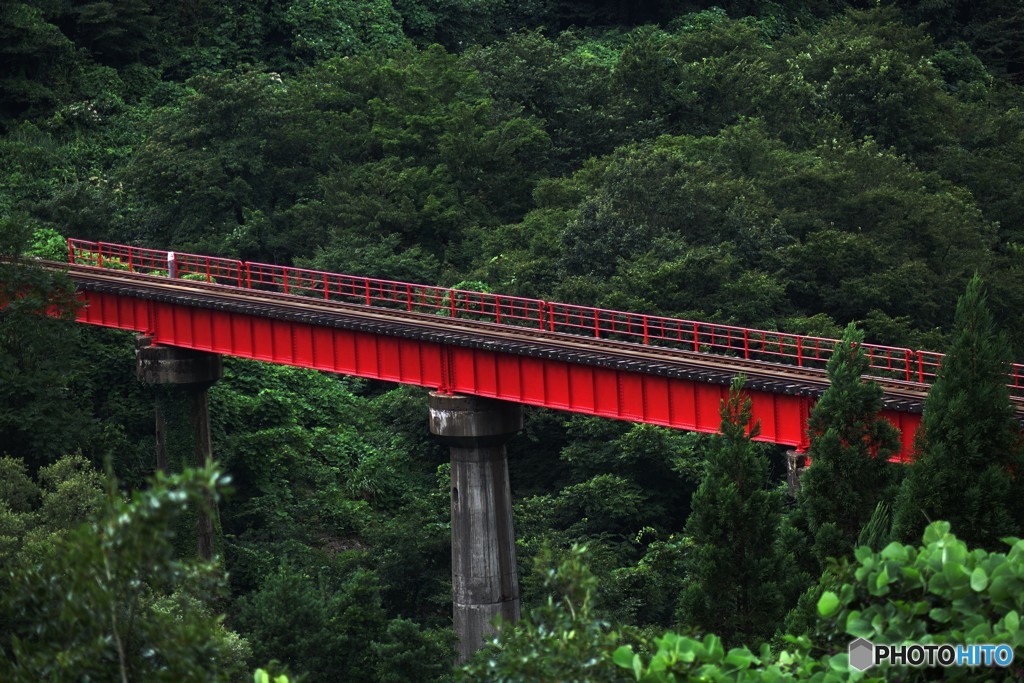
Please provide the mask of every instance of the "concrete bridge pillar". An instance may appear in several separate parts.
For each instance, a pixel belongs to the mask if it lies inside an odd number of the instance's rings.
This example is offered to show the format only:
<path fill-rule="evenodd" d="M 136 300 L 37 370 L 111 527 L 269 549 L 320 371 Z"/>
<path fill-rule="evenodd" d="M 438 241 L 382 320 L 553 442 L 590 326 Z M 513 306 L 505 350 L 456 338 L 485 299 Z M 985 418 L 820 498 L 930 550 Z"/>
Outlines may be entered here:
<path fill-rule="evenodd" d="M 430 431 L 451 449 L 451 521 L 454 630 L 458 639 L 458 662 L 463 662 L 483 645 L 485 638 L 494 632 L 493 621 L 497 617 L 513 623 L 521 616 L 510 488 L 505 441 L 524 426 L 521 405 L 477 397 L 430 393 Z"/>
<path fill-rule="evenodd" d="M 139 380 L 152 385 L 174 385 L 182 387 L 189 397 L 191 406 L 191 421 L 193 440 L 194 464 L 201 467 L 213 461 L 210 432 L 208 390 L 223 374 L 221 355 L 174 347 L 153 345 L 151 337 L 140 335 L 136 341 L 137 376 Z M 214 510 L 213 501 L 209 501 L 208 510 L 199 510 L 197 518 L 197 550 L 200 557 L 209 560 L 214 556 L 215 548 Z M 166 471 L 167 467 L 166 447 L 164 441 L 166 426 L 158 394 L 156 405 L 156 448 L 158 469 Z"/>
<path fill-rule="evenodd" d="M 808 458 L 806 452 L 794 451 L 786 451 L 787 467 L 787 487 L 788 495 L 795 499 L 801 487 L 800 482 L 802 475 L 808 464 Z"/>

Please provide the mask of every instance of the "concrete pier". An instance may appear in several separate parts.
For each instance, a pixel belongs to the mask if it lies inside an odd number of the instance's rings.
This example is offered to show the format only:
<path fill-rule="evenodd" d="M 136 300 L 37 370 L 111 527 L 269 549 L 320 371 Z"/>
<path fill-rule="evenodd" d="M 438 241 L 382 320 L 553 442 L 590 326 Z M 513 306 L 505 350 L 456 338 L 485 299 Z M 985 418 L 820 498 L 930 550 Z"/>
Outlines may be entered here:
<path fill-rule="evenodd" d="M 177 385 L 185 390 L 190 399 L 194 465 L 202 468 L 213 460 L 209 421 L 208 389 L 223 375 L 222 358 L 216 354 L 173 347 L 152 345 L 152 339 L 146 336 L 139 336 L 136 341 L 137 378 L 150 385 Z M 213 517 L 213 501 L 209 501 L 208 510 L 199 510 L 197 518 L 197 553 L 204 559 L 212 559 L 215 553 L 215 531 Z M 157 468 L 166 470 L 167 464 L 166 446 L 164 440 L 166 426 L 159 395 L 156 404 L 156 438 Z"/>
<path fill-rule="evenodd" d="M 510 491 L 505 442 L 523 426 L 522 406 L 500 401 L 467 396 L 430 393 L 430 431 L 451 449 L 451 519 L 453 606 L 454 628 L 458 641 L 458 662 L 463 662 L 483 645 L 486 638 L 494 632 L 493 622 L 497 616 L 506 621 L 517 621 L 520 615 L 519 590 Z"/>
<path fill-rule="evenodd" d="M 800 480 L 802 475 L 808 464 L 808 458 L 806 452 L 786 451 L 787 467 L 787 487 L 788 495 L 795 499 L 800 489 Z"/>

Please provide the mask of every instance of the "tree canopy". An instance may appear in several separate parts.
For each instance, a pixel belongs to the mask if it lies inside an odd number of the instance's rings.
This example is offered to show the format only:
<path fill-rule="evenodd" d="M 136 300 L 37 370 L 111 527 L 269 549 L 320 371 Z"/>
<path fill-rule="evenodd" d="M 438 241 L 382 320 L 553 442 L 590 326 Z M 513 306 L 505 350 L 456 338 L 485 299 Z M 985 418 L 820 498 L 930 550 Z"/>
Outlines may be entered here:
<path fill-rule="evenodd" d="M 612 680 L 842 678 L 847 637 L 1017 638 L 1014 571 L 1024 517 L 1019 492 L 1020 429 L 1000 369 L 1024 356 L 1024 11 L 1012 0 L 819 1 L 311 0 L 14 0 L 0 4 L 0 568 L 0 678 L 39 680 L 58 662 L 78 678 L 188 678 L 201 663 L 225 680 L 297 678 L 384 681 L 485 677 Z M 34 259 L 62 260 L 69 236 L 450 286 L 468 282 L 489 291 L 844 339 L 829 366 L 831 385 L 811 415 L 811 464 L 795 503 L 781 498 L 785 454 L 750 442 L 741 394 L 726 402 L 722 435 L 712 437 L 529 408 L 524 433 L 508 446 L 520 564 L 524 619 L 459 673 L 452 670 L 448 468 L 445 451 L 427 434 L 426 397 L 418 389 L 226 359 L 224 377 L 210 391 L 213 455 L 235 485 L 219 502 L 219 556 L 208 566 L 191 558 L 194 507 L 209 493 L 212 474 L 185 471 L 189 436 L 184 395 L 136 382 L 130 336 L 69 323 L 75 304 L 72 285 Z M 925 409 L 916 465 L 887 464 L 897 434 L 878 417 L 880 389 L 862 381 L 864 340 L 949 353 Z M 154 480 L 154 402 L 160 405 L 171 472 Z M 933 567 L 940 549 L 949 549 L 949 576 Z"/>

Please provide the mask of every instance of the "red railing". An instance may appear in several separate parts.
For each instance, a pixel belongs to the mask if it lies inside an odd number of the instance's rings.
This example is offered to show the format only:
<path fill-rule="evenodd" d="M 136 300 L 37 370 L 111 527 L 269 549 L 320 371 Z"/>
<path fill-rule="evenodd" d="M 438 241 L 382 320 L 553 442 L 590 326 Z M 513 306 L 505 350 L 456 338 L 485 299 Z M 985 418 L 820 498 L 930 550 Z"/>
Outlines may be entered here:
<path fill-rule="evenodd" d="M 97 242 L 69 239 L 69 261 L 75 263 L 153 275 L 192 279 L 250 289 L 272 291 L 377 307 L 484 321 L 504 326 L 514 326 L 602 339 L 629 342 L 746 359 L 767 361 L 809 368 L 824 368 L 839 340 L 611 310 L 472 291 L 330 273 L 320 271 Z M 943 356 L 939 353 L 864 343 L 872 376 L 929 385 L 934 381 Z M 1024 398 L 1024 364 L 1013 364 L 1007 383 L 1013 396 Z"/>
<path fill-rule="evenodd" d="M 224 284 L 245 287 L 245 264 L 237 260 L 212 257 L 181 252 L 171 252 L 107 243 L 68 239 L 70 262 L 138 273 L 167 276 L 172 270 L 177 278 L 195 279 Z"/>

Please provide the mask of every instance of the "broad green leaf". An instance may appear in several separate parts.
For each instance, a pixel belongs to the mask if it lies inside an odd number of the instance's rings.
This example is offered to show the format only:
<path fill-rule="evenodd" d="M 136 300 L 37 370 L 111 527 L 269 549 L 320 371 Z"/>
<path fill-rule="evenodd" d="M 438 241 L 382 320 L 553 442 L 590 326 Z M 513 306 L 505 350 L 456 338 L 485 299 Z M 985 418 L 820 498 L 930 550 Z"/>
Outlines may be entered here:
<path fill-rule="evenodd" d="M 888 586 L 890 579 L 888 572 L 887 567 L 883 567 L 882 571 L 881 571 L 876 578 L 876 587 L 880 589 Z"/>
<path fill-rule="evenodd" d="M 951 526 L 948 522 L 942 521 L 937 521 L 928 525 L 923 535 L 924 544 L 927 545 L 938 542 L 949 533 Z"/>
<path fill-rule="evenodd" d="M 833 591 L 825 591 L 819 600 L 817 606 L 818 614 L 824 617 L 830 616 L 836 612 L 839 607 L 840 603 L 838 596 Z"/>
<path fill-rule="evenodd" d="M 613 662 L 620 667 L 628 669 L 632 668 L 634 655 L 631 646 L 620 646 L 613 654 Z"/>
<path fill-rule="evenodd" d="M 1019 630 L 1020 622 L 1019 615 L 1015 610 L 1011 610 L 1006 616 L 1004 620 L 1004 625 L 1007 631 L 1011 633 L 1015 633 Z"/>
<path fill-rule="evenodd" d="M 734 648 L 729 651 L 724 660 L 724 664 L 733 666 L 739 669 L 746 669 L 755 664 L 759 663 L 758 658 L 745 648 Z"/>
<path fill-rule="evenodd" d="M 981 567 L 976 567 L 971 574 L 971 580 L 970 578 L 971 588 L 976 592 L 980 592 L 985 590 L 989 584 L 989 580 L 985 570 Z"/>
<path fill-rule="evenodd" d="M 898 542 L 892 542 L 882 550 L 880 554 L 883 559 L 892 560 L 903 562 L 907 561 L 908 557 L 907 548 L 902 544 Z"/>
<path fill-rule="evenodd" d="M 1017 595 L 1020 582 L 1016 577 L 1006 576 L 999 576 L 994 578 L 989 588 L 989 595 L 993 601 L 1001 602 Z"/>
<path fill-rule="evenodd" d="M 849 661 L 847 652 L 843 652 L 835 655 L 829 658 L 829 664 L 833 671 L 849 672 Z"/>
<path fill-rule="evenodd" d="M 846 632 L 852 636 L 868 638 L 873 636 L 876 633 L 870 621 L 863 617 L 860 612 L 854 612 L 850 613 L 846 626 Z"/>

